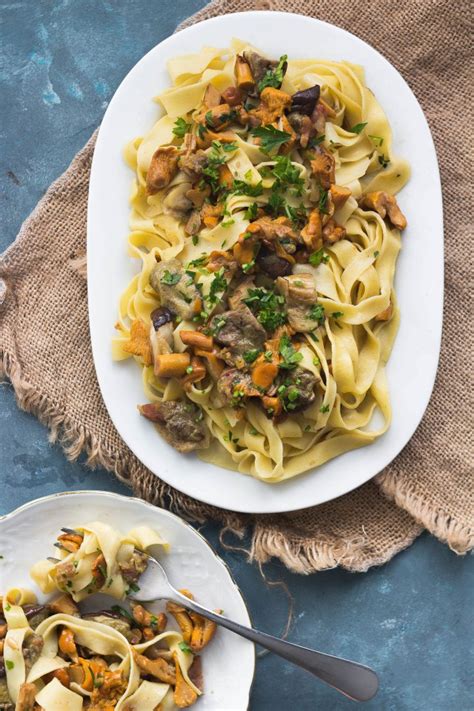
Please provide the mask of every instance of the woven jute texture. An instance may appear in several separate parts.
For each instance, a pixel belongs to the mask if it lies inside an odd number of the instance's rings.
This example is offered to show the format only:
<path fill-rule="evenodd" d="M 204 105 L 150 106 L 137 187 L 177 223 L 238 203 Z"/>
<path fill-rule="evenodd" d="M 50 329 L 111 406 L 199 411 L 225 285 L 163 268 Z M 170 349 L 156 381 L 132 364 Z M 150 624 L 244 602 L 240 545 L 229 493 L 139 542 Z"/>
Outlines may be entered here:
<path fill-rule="evenodd" d="M 250 558 L 262 562 L 274 555 L 293 571 L 308 573 L 338 565 L 356 572 L 386 561 L 410 544 L 425 527 L 459 554 L 467 552 L 474 544 L 474 501 L 473 368 L 471 360 L 474 343 L 472 323 L 473 239 L 469 208 L 472 204 L 472 148 L 474 141 L 469 85 L 473 72 L 472 39 L 467 0 L 451 3 L 441 0 L 409 0 L 404 2 L 350 3 L 338 0 L 267 2 L 219 0 L 186 21 L 185 25 L 219 14 L 252 9 L 272 9 L 305 13 L 343 27 L 377 47 L 399 70 L 412 87 L 426 112 L 434 137 L 441 168 L 444 198 L 446 262 L 446 291 L 442 353 L 436 385 L 428 410 L 414 437 L 395 461 L 372 481 L 340 499 L 315 508 L 285 515 L 245 516 L 208 507 L 171 489 L 146 469 L 120 439 L 109 418 L 101 398 L 92 363 L 86 299 L 85 258 L 87 196 L 94 137 L 74 159 L 69 169 L 54 183 L 23 226 L 14 244 L 3 255 L 0 264 L 0 345 L 2 376 L 12 382 L 19 406 L 32 413 L 49 427 L 52 441 L 58 441 L 72 460 L 85 452 L 90 466 L 103 466 L 132 487 L 135 494 L 196 520 L 217 519 L 225 531 L 251 534 Z"/>

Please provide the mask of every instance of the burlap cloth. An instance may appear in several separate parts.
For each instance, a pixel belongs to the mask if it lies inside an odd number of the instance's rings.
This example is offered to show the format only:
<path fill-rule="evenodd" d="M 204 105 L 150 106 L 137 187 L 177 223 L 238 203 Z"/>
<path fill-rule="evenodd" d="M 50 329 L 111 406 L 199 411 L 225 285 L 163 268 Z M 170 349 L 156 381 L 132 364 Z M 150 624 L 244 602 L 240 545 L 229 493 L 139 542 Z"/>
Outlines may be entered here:
<path fill-rule="evenodd" d="M 473 116 L 469 116 L 470 82 L 472 75 L 472 47 L 467 0 L 451 3 L 441 0 L 354 2 L 339 0 L 268 2 L 222 0 L 212 2 L 184 25 L 224 13 L 252 9 L 278 9 L 305 13 L 346 28 L 375 46 L 397 67 L 413 88 L 429 119 L 439 156 L 444 194 L 446 258 L 446 293 L 442 353 L 435 389 L 428 410 L 414 437 L 395 461 L 374 480 L 346 496 L 318 507 L 284 515 L 246 516 L 212 508 L 180 494 L 151 474 L 122 442 L 107 414 L 95 377 L 90 348 L 84 267 L 88 181 L 94 142 L 93 136 L 68 169 L 50 188 L 0 261 L 0 349 L 2 374 L 12 382 L 20 407 L 34 414 L 49 427 L 52 441 L 59 441 L 72 460 L 85 451 L 89 465 L 105 467 L 146 500 L 169 507 L 195 520 L 217 519 L 225 530 L 251 533 L 250 558 L 259 561 L 278 556 L 292 571 L 307 573 L 339 565 L 353 571 L 362 571 L 384 562 L 411 543 L 424 527 L 458 553 L 465 553 L 474 545 L 473 427 L 473 369 L 470 358 L 473 348 L 472 310 L 468 308 L 473 282 L 472 237 L 469 209 L 473 198 L 469 182 L 472 177 Z"/>

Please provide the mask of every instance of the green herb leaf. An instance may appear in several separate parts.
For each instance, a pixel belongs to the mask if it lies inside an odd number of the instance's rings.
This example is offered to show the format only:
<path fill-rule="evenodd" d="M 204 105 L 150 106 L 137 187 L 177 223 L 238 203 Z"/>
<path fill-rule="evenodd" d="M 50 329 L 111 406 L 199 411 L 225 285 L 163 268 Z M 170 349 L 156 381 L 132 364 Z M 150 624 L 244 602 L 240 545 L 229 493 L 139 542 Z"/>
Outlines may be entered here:
<path fill-rule="evenodd" d="M 387 158 L 383 155 L 379 155 L 378 157 L 378 161 L 381 166 L 385 169 L 389 164 L 390 162 L 388 158 Z"/>
<path fill-rule="evenodd" d="M 193 653 L 191 648 L 186 642 L 182 641 L 178 643 L 178 645 L 181 650 L 182 651 L 186 653 L 191 654 Z"/>
<path fill-rule="evenodd" d="M 231 192 L 237 195 L 246 195 L 252 197 L 257 197 L 263 194 L 263 189 L 262 182 L 255 184 L 251 184 L 241 180 L 235 179 L 233 185 Z"/>
<path fill-rule="evenodd" d="M 323 248 L 322 248 L 312 253 L 309 257 L 309 262 L 312 266 L 316 267 L 322 263 L 327 263 L 329 260 L 329 256 L 324 252 Z"/>
<path fill-rule="evenodd" d="M 367 124 L 367 122 L 357 123 L 356 125 L 349 129 L 349 131 L 356 134 L 360 134 Z"/>
<path fill-rule="evenodd" d="M 175 136 L 179 138 L 184 138 L 185 134 L 191 130 L 192 124 L 186 122 L 184 118 L 178 118 L 175 123 L 172 131 Z"/>
<path fill-rule="evenodd" d="M 324 414 L 325 413 L 329 412 L 330 408 L 330 406 L 328 405 L 322 405 L 320 408 L 320 412 Z"/>
<path fill-rule="evenodd" d="M 337 319 L 343 316 L 344 314 L 344 312 L 337 311 L 332 313 L 331 312 L 330 316 Z"/>
<path fill-rule="evenodd" d="M 264 76 L 259 82 L 257 86 L 258 92 L 261 93 L 265 87 L 269 87 L 280 88 L 283 81 L 286 70 L 288 58 L 286 54 L 280 57 L 277 67 L 272 70 L 267 70 Z"/>
<path fill-rule="evenodd" d="M 180 280 L 182 276 L 178 273 L 172 273 L 168 270 L 165 270 L 164 274 L 161 279 L 161 283 L 165 284 L 166 285 L 173 286 L 177 284 Z"/>
<path fill-rule="evenodd" d="M 242 270 L 244 273 L 248 273 L 255 265 L 255 260 L 251 260 L 251 261 L 242 265 Z"/>
<path fill-rule="evenodd" d="M 284 335 L 280 340 L 279 345 L 279 352 L 283 359 L 283 363 L 280 363 L 280 368 L 285 369 L 292 369 L 296 367 L 299 362 L 301 362 L 303 355 L 295 349 L 288 335 Z"/>
<path fill-rule="evenodd" d="M 194 370 L 193 365 L 192 367 L 191 365 L 186 368 L 186 373 L 188 374 L 192 374 Z"/>
<path fill-rule="evenodd" d="M 139 585 L 133 582 L 131 582 L 127 591 L 126 590 L 126 594 L 129 594 L 131 590 L 133 592 L 138 592 L 140 589 Z"/>
<path fill-rule="evenodd" d="M 266 126 L 261 126 L 254 129 L 250 132 L 254 136 L 261 139 L 260 148 L 264 153 L 268 153 L 273 150 L 277 150 L 290 139 L 291 135 L 285 131 L 281 131 L 270 125 Z"/>
<path fill-rule="evenodd" d="M 249 307 L 266 330 L 272 332 L 279 326 L 286 323 L 287 317 L 285 306 L 285 300 L 283 296 L 276 293 L 272 290 L 265 289 L 264 287 L 258 287 L 254 289 L 250 289 L 247 297 L 243 299 L 244 303 Z"/>
<path fill-rule="evenodd" d="M 199 241 L 199 237 L 197 235 L 193 235 L 192 238 L 192 243 L 195 247 L 197 245 Z"/>
<path fill-rule="evenodd" d="M 325 315 L 324 307 L 320 304 L 315 304 L 311 309 L 309 313 L 309 319 L 317 321 L 321 325 L 324 323 Z"/>
<path fill-rule="evenodd" d="M 259 355 L 260 351 L 257 349 L 253 349 L 243 353 L 243 358 L 245 362 L 245 363 L 250 364 L 254 362 L 256 360 Z"/>
<path fill-rule="evenodd" d="M 327 211 L 328 191 L 320 187 L 319 196 L 318 208 L 320 212 L 325 213 L 327 213 Z"/>
<path fill-rule="evenodd" d="M 249 205 L 244 214 L 245 219 L 247 219 L 250 221 L 256 219 L 258 210 L 258 204 L 254 202 L 250 205 Z"/>
<path fill-rule="evenodd" d="M 14 667 L 15 666 L 13 661 L 9 660 L 5 660 L 5 665 L 8 670 L 12 670 Z"/>
<path fill-rule="evenodd" d="M 375 259 L 379 256 L 380 252 L 377 250 L 375 251 L 374 251 L 373 255 Z"/>

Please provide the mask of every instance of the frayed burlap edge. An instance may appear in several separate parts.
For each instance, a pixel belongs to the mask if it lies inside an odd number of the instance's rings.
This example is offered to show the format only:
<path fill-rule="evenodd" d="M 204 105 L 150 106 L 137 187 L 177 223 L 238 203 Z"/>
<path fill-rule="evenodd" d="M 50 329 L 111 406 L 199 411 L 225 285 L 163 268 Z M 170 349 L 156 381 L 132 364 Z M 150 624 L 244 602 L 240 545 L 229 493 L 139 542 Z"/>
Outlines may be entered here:
<path fill-rule="evenodd" d="M 185 503 L 181 493 L 174 490 L 150 472 L 144 472 L 143 467 L 134 456 L 118 458 L 111 453 L 105 445 L 92 435 L 82 426 L 65 417 L 61 409 L 22 377 L 20 366 L 8 352 L 0 352 L 0 382 L 10 381 L 13 388 L 18 406 L 23 410 L 33 415 L 49 429 L 49 442 L 60 445 L 69 461 L 75 461 L 82 455 L 86 456 L 85 465 L 91 469 L 102 467 L 114 475 L 137 495 L 156 505 L 166 506 L 185 518 L 203 524 L 206 519 L 202 511 L 202 504 L 186 497 Z M 242 540 L 249 525 L 255 526 L 249 549 L 242 546 L 237 549 L 246 555 L 248 561 L 263 564 L 273 557 L 278 558 L 293 573 L 305 574 L 341 567 L 353 572 L 365 572 L 374 565 L 382 565 L 403 549 L 407 548 L 423 530 L 422 525 L 398 545 L 367 564 L 361 565 L 357 554 L 366 544 L 363 536 L 351 541 L 344 540 L 330 545 L 322 539 L 312 542 L 290 542 L 284 534 L 261 528 L 253 517 L 248 517 L 246 524 L 242 525 L 242 515 L 216 510 L 214 517 L 220 519 L 224 525 L 220 536 L 221 546 L 232 551 L 237 548 L 226 540 L 227 533 Z M 78 265 L 83 268 L 83 261 Z"/>

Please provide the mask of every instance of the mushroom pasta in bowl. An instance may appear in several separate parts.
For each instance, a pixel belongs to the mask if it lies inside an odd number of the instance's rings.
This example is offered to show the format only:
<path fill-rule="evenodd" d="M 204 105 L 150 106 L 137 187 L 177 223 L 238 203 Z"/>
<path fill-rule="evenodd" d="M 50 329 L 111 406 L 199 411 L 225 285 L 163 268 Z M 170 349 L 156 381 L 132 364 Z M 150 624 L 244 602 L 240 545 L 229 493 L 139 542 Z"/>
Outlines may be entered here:
<path fill-rule="evenodd" d="M 391 129 L 382 108 L 366 84 L 363 67 L 349 62 L 268 56 L 245 41 L 234 39 L 228 49 L 203 48 L 200 52 L 167 61 L 172 85 L 158 96 L 164 114 L 147 134 L 125 146 L 125 159 L 135 175 L 131 195 L 129 253 L 140 260 L 141 268 L 122 295 L 113 346 L 114 359 L 134 358 L 142 370 L 146 402 L 140 403 L 139 412 L 154 424 L 162 436 L 181 453 L 196 450 L 203 460 L 272 483 L 281 482 L 379 438 L 391 424 L 390 396 L 385 371 L 400 320 L 393 283 L 405 220 L 395 196 L 409 178 L 409 165 L 393 153 Z"/>

